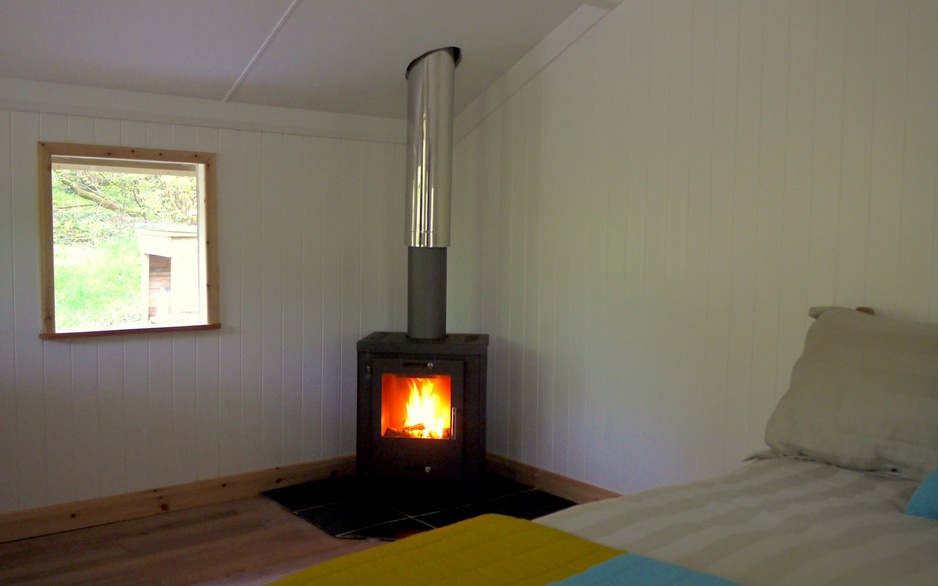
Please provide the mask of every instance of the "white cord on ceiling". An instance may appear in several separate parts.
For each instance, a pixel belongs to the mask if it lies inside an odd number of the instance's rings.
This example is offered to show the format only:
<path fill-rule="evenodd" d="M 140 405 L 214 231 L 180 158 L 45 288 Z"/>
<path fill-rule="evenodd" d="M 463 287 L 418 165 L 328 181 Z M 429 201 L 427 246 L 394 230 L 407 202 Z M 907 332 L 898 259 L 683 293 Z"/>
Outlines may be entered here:
<path fill-rule="evenodd" d="M 222 101 L 227 102 L 231 99 L 260 57 L 277 35 L 288 19 L 302 0 L 293 0 L 278 22 L 249 62 Z"/>

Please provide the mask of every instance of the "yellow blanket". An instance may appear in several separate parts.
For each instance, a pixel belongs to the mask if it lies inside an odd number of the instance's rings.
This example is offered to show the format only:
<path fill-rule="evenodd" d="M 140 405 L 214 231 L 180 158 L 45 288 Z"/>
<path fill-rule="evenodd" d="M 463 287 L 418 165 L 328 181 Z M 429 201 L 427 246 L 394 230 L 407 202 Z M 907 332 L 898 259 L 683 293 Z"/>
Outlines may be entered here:
<path fill-rule="evenodd" d="M 413 536 L 405 539 L 331 560 L 300 571 L 273 583 L 280 586 L 317 585 L 438 585 L 455 586 L 544 585 L 586 570 L 624 552 L 584 540 L 569 534 L 528 521 L 506 516 L 489 514 Z"/>

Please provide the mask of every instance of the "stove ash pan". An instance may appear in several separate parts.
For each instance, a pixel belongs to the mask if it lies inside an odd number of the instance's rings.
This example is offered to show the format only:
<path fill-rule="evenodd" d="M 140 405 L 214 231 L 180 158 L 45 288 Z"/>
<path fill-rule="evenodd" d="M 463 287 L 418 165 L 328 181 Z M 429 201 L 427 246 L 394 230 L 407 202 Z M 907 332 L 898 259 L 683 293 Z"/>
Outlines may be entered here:
<path fill-rule="evenodd" d="M 403 333 L 376 332 L 358 342 L 358 390 L 357 473 L 366 478 L 382 478 L 412 480 L 448 480 L 478 482 L 485 472 L 485 430 L 486 367 L 488 336 L 483 334 L 451 334 L 436 340 L 413 340 Z"/>

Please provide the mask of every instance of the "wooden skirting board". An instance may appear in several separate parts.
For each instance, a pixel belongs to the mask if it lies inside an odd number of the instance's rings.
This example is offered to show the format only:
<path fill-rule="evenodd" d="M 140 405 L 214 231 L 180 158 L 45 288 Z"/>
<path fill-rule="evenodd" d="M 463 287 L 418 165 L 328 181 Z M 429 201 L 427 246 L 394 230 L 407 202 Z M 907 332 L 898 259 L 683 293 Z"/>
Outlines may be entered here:
<path fill-rule="evenodd" d="M 160 514 L 166 512 L 187 509 L 255 496 L 268 490 L 336 476 L 351 474 L 355 472 L 355 456 L 346 456 L 319 461 L 275 468 L 219 478 L 130 493 L 7 513 L 0 515 L 0 543 Z M 488 453 L 487 466 L 491 472 L 579 503 L 614 497 L 616 493 L 494 454 Z"/>
<path fill-rule="evenodd" d="M 330 477 L 355 473 L 355 456 L 346 456 L 308 463 L 298 464 L 166 487 L 0 514 L 0 543 L 154 515 L 172 511 L 187 509 L 255 496 L 264 491 Z"/>
<path fill-rule="evenodd" d="M 495 454 L 487 453 L 487 469 L 496 474 L 539 489 L 543 491 L 572 501 L 579 504 L 621 496 L 614 492 L 591 485 L 574 479 Z"/>

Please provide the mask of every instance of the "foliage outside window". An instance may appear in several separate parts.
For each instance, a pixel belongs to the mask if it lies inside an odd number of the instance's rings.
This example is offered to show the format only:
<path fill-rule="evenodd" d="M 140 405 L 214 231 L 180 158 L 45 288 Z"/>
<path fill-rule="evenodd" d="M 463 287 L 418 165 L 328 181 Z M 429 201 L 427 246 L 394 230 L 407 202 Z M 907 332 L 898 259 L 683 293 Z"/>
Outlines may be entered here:
<path fill-rule="evenodd" d="M 39 194 L 42 294 L 42 338 L 52 338 L 162 330 L 218 328 L 214 202 L 215 154 L 207 153 L 43 142 L 39 144 Z"/>

